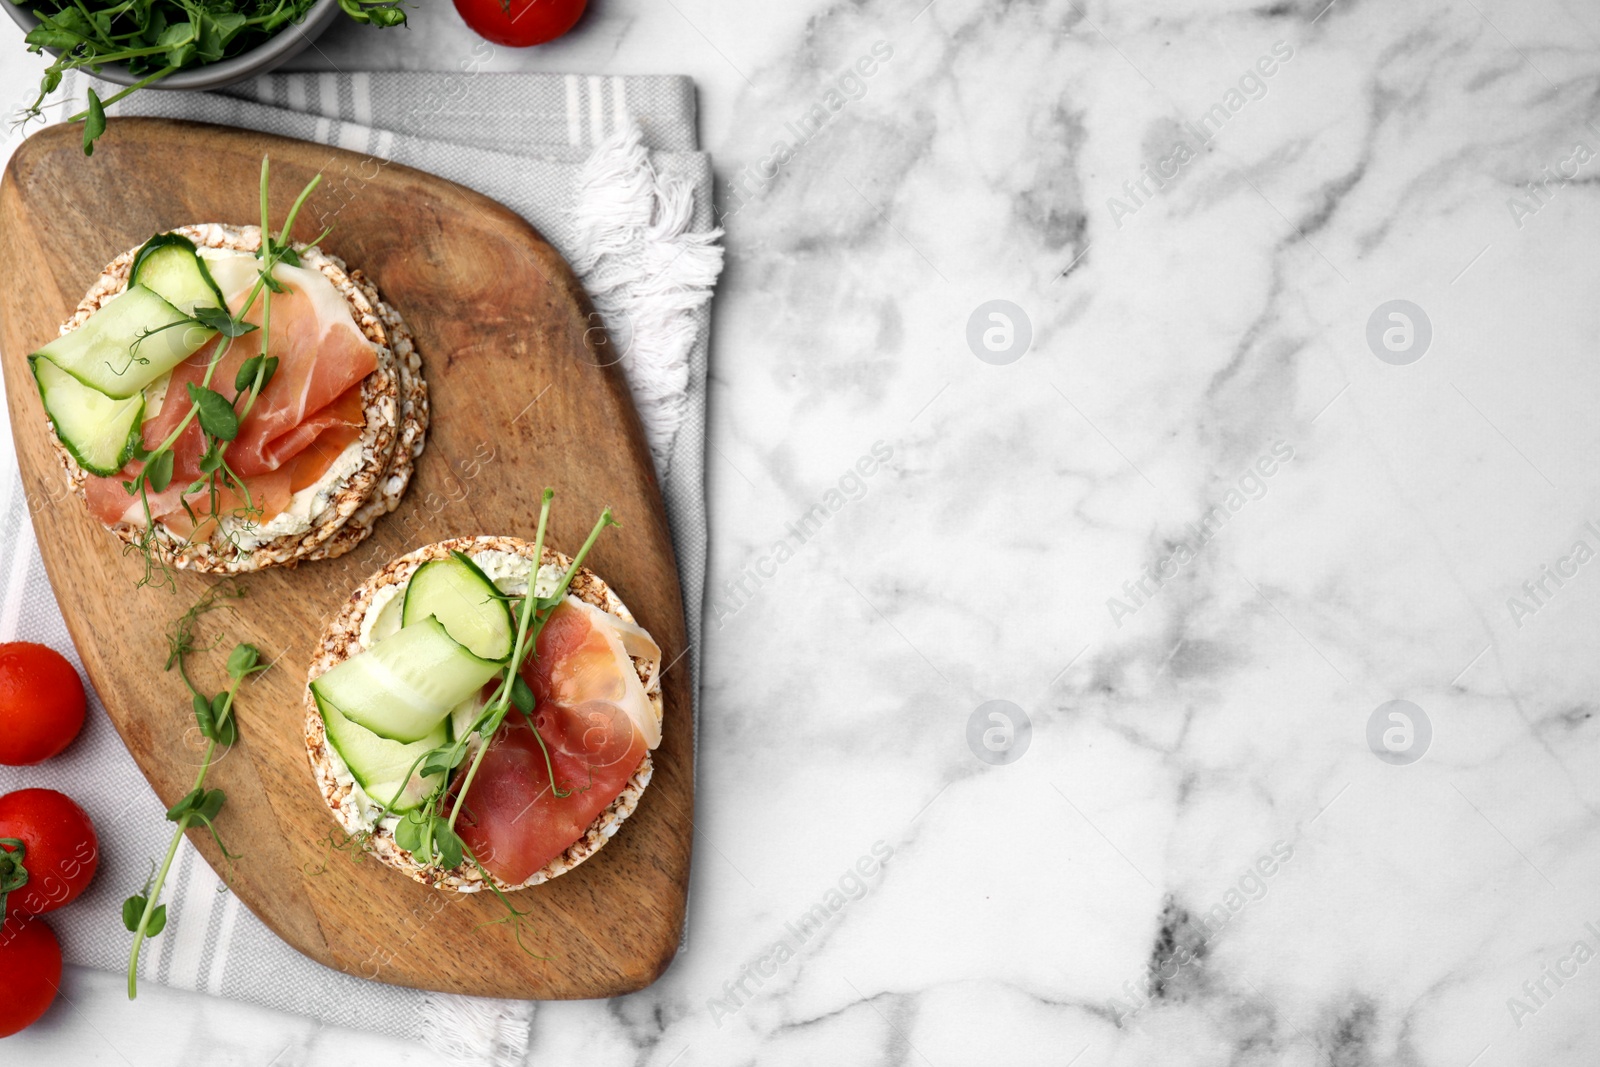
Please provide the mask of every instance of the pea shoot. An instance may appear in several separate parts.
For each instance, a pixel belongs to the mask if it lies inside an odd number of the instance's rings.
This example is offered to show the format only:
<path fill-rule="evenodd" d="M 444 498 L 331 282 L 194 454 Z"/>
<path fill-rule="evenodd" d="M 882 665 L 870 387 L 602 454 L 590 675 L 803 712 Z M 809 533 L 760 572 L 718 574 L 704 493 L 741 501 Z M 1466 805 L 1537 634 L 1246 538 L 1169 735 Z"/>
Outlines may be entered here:
<path fill-rule="evenodd" d="M 191 654 L 215 649 L 220 641 L 200 645 L 196 630 L 201 618 L 227 601 L 245 596 L 245 587 L 225 581 L 212 586 L 174 623 L 168 633 L 169 655 L 164 668 L 170 671 L 175 665 L 190 696 L 198 728 L 206 743 L 199 771 L 192 789 L 166 812 L 166 818 L 175 824 L 171 842 L 158 869 L 152 864 L 152 874 L 141 890 L 123 902 L 122 917 L 125 927 L 134 935 L 127 972 L 128 999 L 137 997 L 137 969 L 143 942 L 161 933 L 166 924 L 166 906 L 157 902 L 185 831 L 196 824 L 206 827 L 227 861 L 238 858 L 224 843 L 214 823 L 227 800 L 223 789 L 206 789 L 206 778 L 219 749 L 226 749 L 237 741 L 238 731 L 234 710 L 238 692 L 246 679 L 268 669 L 255 645 L 236 643 L 225 662 L 229 685 L 212 695 L 198 688 L 188 668 Z"/>
<path fill-rule="evenodd" d="M 543 490 L 527 591 L 520 595 L 503 595 L 516 617 L 516 634 L 511 656 L 491 697 L 457 739 L 422 753 L 400 779 L 400 787 L 390 798 L 373 797 L 380 807 L 379 818 L 396 807 L 413 775 L 439 779 L 419 806 L 400 816 L 393 830 L 394 840 L 420 863 L 450 869 L 469 863 L 509 913 L 493 922 L 512 922 L 519 947 L 534 955 L 522 942 L 522 921 L 527 914 L 516 909 L 456 830 L 470 787 L 495 735 L 513 709 L 532 721 L 535 695 L 520 674 L 520 668 L 536 648 L 538 637 L 555 608 L 561 604 L 591 548 L 606 527 L 617 525 L 609 508 L 604 510 L 550 595 L 538 596 L 536 588 L 554 489 Z M 558 784 L 547 745 L 535 726 L 533 733 L 543 754 L 552 793 L 559 798 L 570 797 L 575 790 Z M 451 776 L 466 760 L 474 742 L 477 746 L 450 803 Z M 353 854 L 357 859 L 365 849 L 365 835 L 358 835 Z"/>
<path fill-rule="evenodd" d="M 170 583 L 171 575 L 159 562 L 155 517 L 149 496 L 164 492 L 171 484 L 175 468 L 174 447 L 192 422 L 199 421 L 203 449 L 198 460 L 199 476 L 186 487 L 179 502 L 194 528 L 188 539 L 207 538 L 215 528 L 232 537 L 223 524 L 224 513 L 237 520 L 261 516 L 264 510 L 254 502 L 247 483 L 227 462 L 227 450 L 279 366 L 279 358 L 269 354 L 272 294 L 286 291 L 272 273 L 278 264 L 301 265 L 289 236 L 303 206 L 322 179 L 319 173 L 299 193 L 276 236 L 271 232 L 269 206 L 270 160 L 263 156 L 259 186 L 261 229 L 257 277 L 236 313 L 222 307 L 196 307 L 189 316 L 165 328 L 198 326 L 218 333 L 220 337 L 200 383 L 185 383 L 189 410 L 171 433 L 151 450 L 141 443 L 133 450 L 140 469 L 121 484 L 128 494 L 139 498 L 145 526 L 131 549 L 144 555 L 145 571 L 138 585 L 150 584 L 159 576 Z M 259 333 L 260 351 L 243 361 L 235 375 L 231 399 L 213 387 L 215 373 L 237 339 Z M 261 324 L 244 321 L 260 299 Z M 243 505 L 224 510 L 224 494 L 230 492 Z M 198 515 L 189 499 L 203 494 L 204 508 Z M 326 230 L 310 243 L 317 243 L 328 235 Z"/>
<path fill-rule="evenodd" d="M 22 112 L 21 123 L 41 116 L 45 99 L 59 88 L 65 71 L 84 68 L 96 71 L 104 64 L 123 63 L 139 81 L 102 100 L 93 89 L 88 91 L 88 107 L 68 120 L 84 123 L 83 151 L 92 156 L 95 142 L 107 129 L 104 108 L 175 73 L 243 54 L 304 19 L 317 0 L 35 0 L 29 7 L 40 22 L 25 37 L 29 53 L 55 52 L 56 58 L 43 74 L 36 99 Z M 397 0 L 338 0 L 342 11 L 355 21 L 386 28 L 406 24 L 406 13 Z"/>

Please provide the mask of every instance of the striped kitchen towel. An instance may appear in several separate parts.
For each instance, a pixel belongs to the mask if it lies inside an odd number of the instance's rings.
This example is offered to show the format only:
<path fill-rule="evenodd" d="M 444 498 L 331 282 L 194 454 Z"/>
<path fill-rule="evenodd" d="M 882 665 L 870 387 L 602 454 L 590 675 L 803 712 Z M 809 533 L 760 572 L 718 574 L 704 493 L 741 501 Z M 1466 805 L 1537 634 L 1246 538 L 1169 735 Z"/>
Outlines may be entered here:
<path fill-rule="evenodd" d="M 448 73 L 269 74 L 217 95 L 143 91 L 110 112 L 217 122 L 332 145 L 425 170 L 478 190 L 521 213 L 573 264 L 616 341 L 658 468 L 679 562 L 691 648 L 698 650 L 707 550 L 703 468 L 709 296 L 723 261 L 713 217 L 710 164 L 696 149 L 693 85 L 686 78 L 487 73 L 467 65 Z M 368 982 L 331 971 L 295 953 L 241 905 L 186 841 L 167 881 L 168 925 L 143 951 L 143 979 L 245 1000 L 340 1025 L 426 1039 L 456 1063 L 522 1063 L 533 1005 L 419 992 Z M 35 768 L 0 768 L 0 792 L 33 785 L 63 789 L 89 810 L 102 839 L 101 871 L 84 899 L 52 917 L 69 962 L 115 971 L 126 967 L 127 937 L 105 935 L 123 897 L 139 889 L 168 838 L 163 810 L 91 694 L 92 711 L 82 737 L 61 756 Z M 40 562 L 9 433 L 0 445 L 0 637 L 38 641 L 74 653 Z M 92 80 L 69 73 L 56 115 L 80 109 Z M 698 694 L 699 654 L 689 657 Z"/>

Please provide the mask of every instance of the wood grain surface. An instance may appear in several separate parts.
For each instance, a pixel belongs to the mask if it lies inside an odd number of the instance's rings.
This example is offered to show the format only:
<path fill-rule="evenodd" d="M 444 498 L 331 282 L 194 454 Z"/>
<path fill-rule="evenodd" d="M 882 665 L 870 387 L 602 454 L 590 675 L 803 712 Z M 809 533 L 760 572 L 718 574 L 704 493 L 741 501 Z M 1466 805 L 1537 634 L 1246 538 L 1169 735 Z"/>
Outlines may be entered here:
<path fill-rule="evenodd" d="M 692 830 L 693 756 L 685 627 L 668 529 L 653 469 L 623 375 L 606 354 L 604 331 L 567 264 L 524 220 L 493 201 L 436 177 L 334 148 L 199 124 L 115 118 L 91 159 L 82 156 L 77 127 L 49 126 L 20 146 L 0 183 L 0 352 L 18 457 L 44 564 L 84 665 L 123 740 L 163 801 L 171 805 L 191 788 L 201 752 L 188 697 L 175 673 L 164 673 L 165 630 L 215 578 L 179 573 L 175 590 L 134 586 L 143 566 L 66 491 L 25 356 L 51 337 L 108 261 L 154 234 L 187 222 L 258 222 L 257 185 L 261 156 L 272 156 L 272 218 L 282 220 L 295 194 L 319 169 L 325 176 L 294 235 L 304 241 L 332 222 L 323 247 L 363 270 L 414 330 L 431 393 L 432 426 L 410 490 L 369 540 L 342 558 L 243 576 L 248 596 L 212 616 L 205 632 L 253 642 L 277 665 L 245 689 L 239 708 L 241 742 L 214 767 L 208 783 L 228 792 L 219 828 L 239 859 L 229 867 L 207 833 L 191 830 L 191 839 L 247 907 L 300 952 L 347 973 L 400 985 L 479 995 L 538 999 L 605 997 L 643 988 L 660 975 L 674 955 L 683 922 Z M 306 665 L 325 620 L 365 577 L 396 555 L 452 535 L 501 534 L 532 538 L 542 486 L 556 489 L 550 543 L 571 554 L 604 506 L 612 506 L 622 526 L 605 532 L 588 563 L 614 587 L 664 649 L 666 721 L 654 777 L 636 812 L 602 851 L 570 874 L 511 897 L 532 921 L 524 940 L 548 962 L 519 951 L 506 924 L 475 928 L 506 913 L 491 895 L 442 893 L 332 847 L 334 825 L 312 782 L 301 733 Z M 220 656 L 196 660 L 202 689 L 225 683 Z"/>

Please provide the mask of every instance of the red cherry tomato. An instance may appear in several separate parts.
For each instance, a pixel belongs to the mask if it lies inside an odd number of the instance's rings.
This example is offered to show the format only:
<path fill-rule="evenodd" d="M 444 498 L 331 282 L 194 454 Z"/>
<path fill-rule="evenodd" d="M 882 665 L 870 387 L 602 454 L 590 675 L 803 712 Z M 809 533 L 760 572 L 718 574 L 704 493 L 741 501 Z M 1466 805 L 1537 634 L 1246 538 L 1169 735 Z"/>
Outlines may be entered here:
<path fill-rule="evenodd" d="M 48 646 L 27 642 L 0 643 L 0 763 L 16 766 L 34 764 L 60 753 L 78 734 L 85 718 L 86 698 L 83 684 L 69 660 Z"/>
<path fill-rule="evenodd" d="M 43 921 L 30 916 L 9 918 L 0 927 L 0 1039 L 15 1034 L 39 1019 L 52 1003 L 59 989 L 62 971 L 62 954 L 56 935 Z"/>
<path fill-rule="evenodd" d="M 454 0 L 456 9 L 468 25 L 481 36 L 494 43 L 511 47 L 525 47 L 545 43 L 563 35 L 573 27 L 585 10 L 587 0 Z"/>
<path fill-rule="evenodd" d="M 30 788 L 0 796 L 0 891 L 10 889 L 5 895 L 5 916 L 48 913 L 80 896 L 97 871 L 99 857 L 97 836 L 88 815 L 66 795 L 50 789 Z M 23 870 L 27 873 L 25 882 L 18 886 Z"/>

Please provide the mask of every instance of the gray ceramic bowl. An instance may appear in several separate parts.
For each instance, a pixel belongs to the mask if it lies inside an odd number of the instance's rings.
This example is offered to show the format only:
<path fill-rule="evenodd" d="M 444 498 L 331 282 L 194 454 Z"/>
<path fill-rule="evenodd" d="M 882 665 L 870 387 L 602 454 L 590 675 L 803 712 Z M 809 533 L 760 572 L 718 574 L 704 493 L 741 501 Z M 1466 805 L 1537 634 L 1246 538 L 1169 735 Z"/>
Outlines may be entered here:
<path fill-rule="evenodd" d="M 151 89 L 188 90 L 206 90 L 220 88 L 273 70 L 307 47 L 340 13 L 338 0 L 317 0 L 302 22 L 288 25 L 253 49 L 233 58 L 177 72 L 151 85 Z M 39 23 L 25 4 L 17 5 L 8 0 L 0 0 L 0 5 L 26 33 Z M 97 74 L 103 80 L 124 86 L 134 84 L 138 79 L 121 64 L 106 64 Z"/>

